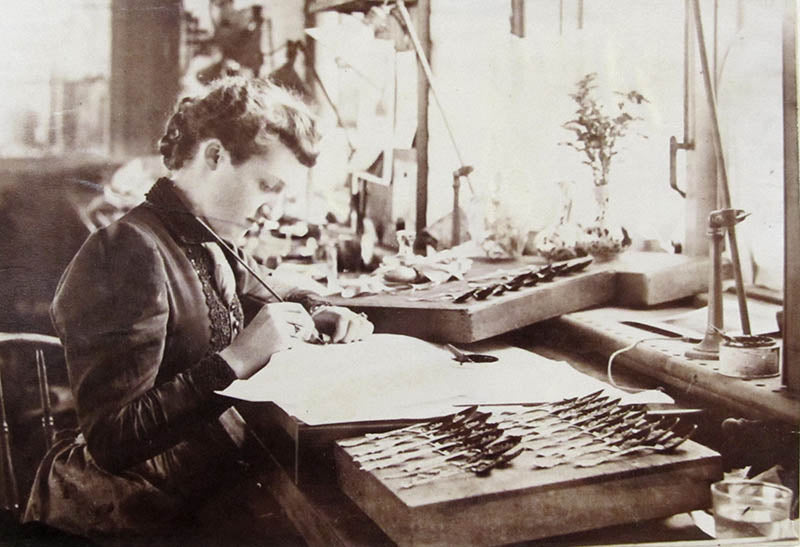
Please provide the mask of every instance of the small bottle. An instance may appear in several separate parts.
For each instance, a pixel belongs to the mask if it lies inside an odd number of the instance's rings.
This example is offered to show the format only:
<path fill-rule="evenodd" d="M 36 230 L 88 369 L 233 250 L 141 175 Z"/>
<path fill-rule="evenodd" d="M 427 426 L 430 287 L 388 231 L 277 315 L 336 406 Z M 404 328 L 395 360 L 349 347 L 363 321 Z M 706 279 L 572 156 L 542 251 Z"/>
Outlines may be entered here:
<path fill-rule="evenodd" d="M 401 262 L 403 262 L 407 259 L 413 257 L 414 253 L 414 245 L 416 238 L 416 233 L 410 230 L 406 230 L 405 220 L 402 218 L 398 218 L 395 223 L 396 235 L 398 246 L 398 251 L 397 255 Z"/>
<path fill-rule="evenodd" d="M 322 256 L 325 266 L 325 274 L 328 288 L 334 290 L 339 290 L 340 286 L 338 282 L 338 252 L 336 244 L 334 240 L 330 238 L 325 238 L 321 240 L 321 244 L 318 249 Z"/>

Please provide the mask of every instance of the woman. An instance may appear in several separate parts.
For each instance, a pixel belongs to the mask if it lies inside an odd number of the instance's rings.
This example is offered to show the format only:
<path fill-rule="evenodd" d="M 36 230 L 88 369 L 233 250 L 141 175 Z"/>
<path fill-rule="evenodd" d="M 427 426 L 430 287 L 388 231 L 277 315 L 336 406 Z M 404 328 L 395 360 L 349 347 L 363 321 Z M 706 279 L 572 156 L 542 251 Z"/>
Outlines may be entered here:
<path fill-rule="evenodd" d="M 203 97 L 182 100 L 169 122 L 159 148 L 172 177 L 158 180 L 142 203 L 118 221 L 90 235 L 61 278 L 50 314 L 64 347 L 81 433 L 77 438 L 60 441 L 48 452 L 39 468 L 26 513 L 26 520 L 42 521 L 68 532 L 85 534 L 159 531 L 187 515 L 222 484 L 230 484 L 240 471 L 239 451 L 246 438 L 245 424 L 229 400 L 214 394 L 238 378 L 247 378 L 268 363 L 271 355 L 321 332 L 336 342 L 351 342 L 373 332 L 368 320 L 343 308 L 326 306 L 309 294 L 287 288 L 262 269 L 262 276 L 284 302 L 279 302 L 217 242 L 238 242 L 257 210 L 279 216 L 285 192 L 305 181 L 307 167 L 314 164 L 318 137 L 313 118 L 303 103 L 281 88 L 263 81 L 234 78 L 220 81 Z M 245 324 L 245 298 L 266 304 Z"/>

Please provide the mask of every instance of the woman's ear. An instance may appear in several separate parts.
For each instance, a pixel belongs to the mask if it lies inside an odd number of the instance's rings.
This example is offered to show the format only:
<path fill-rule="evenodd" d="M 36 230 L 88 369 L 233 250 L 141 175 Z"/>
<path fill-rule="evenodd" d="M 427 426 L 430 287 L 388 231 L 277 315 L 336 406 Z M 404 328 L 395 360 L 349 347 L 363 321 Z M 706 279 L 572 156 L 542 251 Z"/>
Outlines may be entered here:
<path fill-rule="evenodd" d="M 212 139 L 205 144 L 204 149 L 204 158 L 207 166 L 212 170 L 216 170 L 223 158 L 225 152 L 224 148 L 218 140 Z"/>

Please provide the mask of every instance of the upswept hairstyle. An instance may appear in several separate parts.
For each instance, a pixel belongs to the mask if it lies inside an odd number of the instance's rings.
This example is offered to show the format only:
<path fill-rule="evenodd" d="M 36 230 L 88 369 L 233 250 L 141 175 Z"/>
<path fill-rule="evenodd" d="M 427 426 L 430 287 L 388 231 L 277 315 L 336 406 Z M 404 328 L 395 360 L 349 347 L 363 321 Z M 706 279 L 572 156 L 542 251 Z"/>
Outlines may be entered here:
<path fill-rule="evenodd" d="M 262 79 L 235 76 L 216 80 L 204 96 L 182 98 L 178 104 L 166 127 L 165 133 L 160 140 L 159 149 L 166 167 L 171 170 L 180 169 L 186 161 L 194 157 L 199 143 L 206 139 L 217 138 L 231 155 L 231 161 L 235 164 L 240 164 L 255 154 L 266 152 L 276 137 L 293 152 L 299 161 L 309 167 L 315 163 L 319 138 L 314 116 L 306 104 L 286 89 Z"/>

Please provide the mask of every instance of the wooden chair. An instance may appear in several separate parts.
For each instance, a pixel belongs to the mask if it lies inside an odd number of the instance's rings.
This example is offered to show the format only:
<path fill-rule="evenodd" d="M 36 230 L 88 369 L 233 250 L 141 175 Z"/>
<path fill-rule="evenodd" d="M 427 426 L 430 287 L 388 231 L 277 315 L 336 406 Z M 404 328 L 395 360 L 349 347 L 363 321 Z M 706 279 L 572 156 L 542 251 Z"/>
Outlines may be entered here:
<path fill-rule="evenodd" d="M 39 400 L 41 415 L 41 426 L 43 431 L 46 450 L 51 446 L 55 429 L 45 362 L 45 348 L 62 348 L 60 340 L 53 336 L 30 333 L 0 333 L 0 349 L 11 348 L 18 348 L 21 355 L 30 354 L 33 358 L 37 372 Z M 4 385 L 2 377 L 4 365 L 2 358 L 8 352 L 3 352 L 0 356 L 0 508 L 9 511 L 16 517 L 20 517 L 22 510 L 17 476 L 14 469 L 12 454 L 12 438 L 6 406 L 8 400 L 7 389 L 21 389 L 22 386 Z"/>

